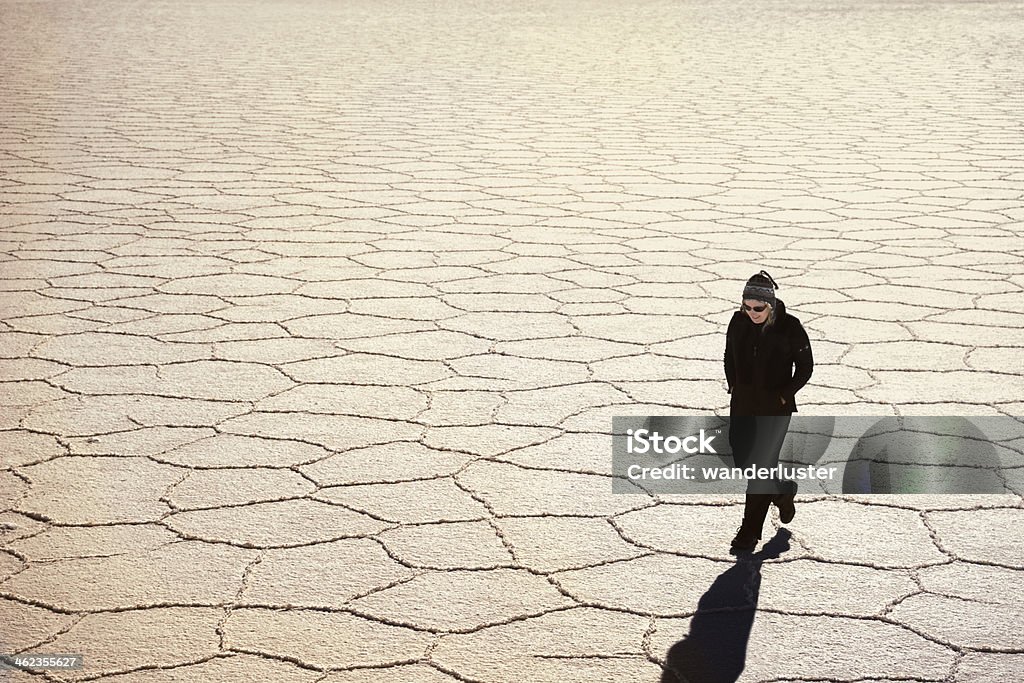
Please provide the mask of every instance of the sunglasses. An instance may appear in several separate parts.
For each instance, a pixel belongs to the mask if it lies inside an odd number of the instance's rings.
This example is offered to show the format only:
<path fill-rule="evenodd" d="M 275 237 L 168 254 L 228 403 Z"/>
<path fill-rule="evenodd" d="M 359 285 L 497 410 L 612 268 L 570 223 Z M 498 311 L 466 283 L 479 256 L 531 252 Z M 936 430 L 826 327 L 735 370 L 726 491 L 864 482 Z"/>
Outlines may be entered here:
<path fill-rule="evenodd" d="M 767 307 L 766 305 L 754 306 L 749 306 L 743 303 L 742 308 L 745 311 L 752 311 L 758 313 L 763 312 Z"/>

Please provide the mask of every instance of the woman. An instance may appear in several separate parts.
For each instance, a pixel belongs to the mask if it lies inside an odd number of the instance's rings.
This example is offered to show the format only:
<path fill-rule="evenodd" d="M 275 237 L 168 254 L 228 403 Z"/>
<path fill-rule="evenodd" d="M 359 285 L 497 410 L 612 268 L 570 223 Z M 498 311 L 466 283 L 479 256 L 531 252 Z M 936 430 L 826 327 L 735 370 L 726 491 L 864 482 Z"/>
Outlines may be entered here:
<path fill-rule="evenodd" d="M 778 284 L 763 270 L 750 278 L 743 289 L 741 309 L 734 313 L 728 328 L 724 358 L 725 372 L 731 396 L 730 409 L 730 441 L 736 466 L 745 468 L 751 465 L 770 468 L 776 466 L 792 413 L 797 410 L 795 395 L 809 381 L 813 368 L 813 358 L 808 337 L 799 320 L 786 312 L 784 303 L 774 295 Z M 782 523 L 789 523 L 794 515 L 795 482 L 749 480 L 742 524 L 732 543 L 733 552 L 752 551 L 761 537 L 763 524 L 772 502 L 778 506 Z"/>

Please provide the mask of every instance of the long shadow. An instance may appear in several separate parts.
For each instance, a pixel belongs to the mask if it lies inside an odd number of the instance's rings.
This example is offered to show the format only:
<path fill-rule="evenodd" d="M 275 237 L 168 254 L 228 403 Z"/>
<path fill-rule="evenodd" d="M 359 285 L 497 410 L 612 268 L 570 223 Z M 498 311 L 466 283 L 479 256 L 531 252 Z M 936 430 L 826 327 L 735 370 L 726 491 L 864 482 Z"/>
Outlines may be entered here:
<path fill-rule="evenodd" d="M 791 533 L 786 529 L 781 529 L 757 553 L 740 557 L 734 565 L 720 575 L 699 600 L 697 612 L 691 619 L 689 633 L 669 649 L 661 683 L 735 683 L 744 669 L 748 642 L 758 603 L 762 564 L 767 559 L 776 558 L 789 549 Z"/>

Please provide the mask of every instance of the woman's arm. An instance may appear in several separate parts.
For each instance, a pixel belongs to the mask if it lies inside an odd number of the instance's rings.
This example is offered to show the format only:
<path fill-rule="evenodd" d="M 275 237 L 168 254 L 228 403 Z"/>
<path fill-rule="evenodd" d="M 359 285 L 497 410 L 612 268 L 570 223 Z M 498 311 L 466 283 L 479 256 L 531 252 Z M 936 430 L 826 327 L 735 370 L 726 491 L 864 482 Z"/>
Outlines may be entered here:
<path fill-rule="evenodd" d="M 795 366 L 795 371 L 791 380 L 783 389 L 783 396 L 788 400 L 807 384 L 812 374 L 814 365 L 812 352 L 809 339 L 804 328 L 798 321 L 794 321 L 790 334 L 790 343 L 793 350 L 793 362 Z"/>
<path fill-rule="evenodd" d="M 726 348 L 724 354 L 724 369 L 728 387 L 728 393 L 731 393 L 732 389 L 735 384 L 736 375 L 736 371 L 733 353 L 733 349 L 736 326 L 736 318 L 735 314 L 730 321 L 727 332 Z"/>

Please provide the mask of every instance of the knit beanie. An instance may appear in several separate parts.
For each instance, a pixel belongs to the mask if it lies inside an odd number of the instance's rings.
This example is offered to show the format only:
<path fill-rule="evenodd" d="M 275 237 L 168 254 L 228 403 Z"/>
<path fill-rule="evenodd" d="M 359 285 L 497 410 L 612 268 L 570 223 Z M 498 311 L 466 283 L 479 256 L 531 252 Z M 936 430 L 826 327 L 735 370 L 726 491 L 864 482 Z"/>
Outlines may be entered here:
<path fill-rule="evenodd" d="M 756 300 L 766 303 L 774 308 L 776 304 L 775 290 L 779 287 L 766 271 L 762 270 L 760 272 L 750 277 L 744 288 L 742 298 L 745 300 Z"/>

